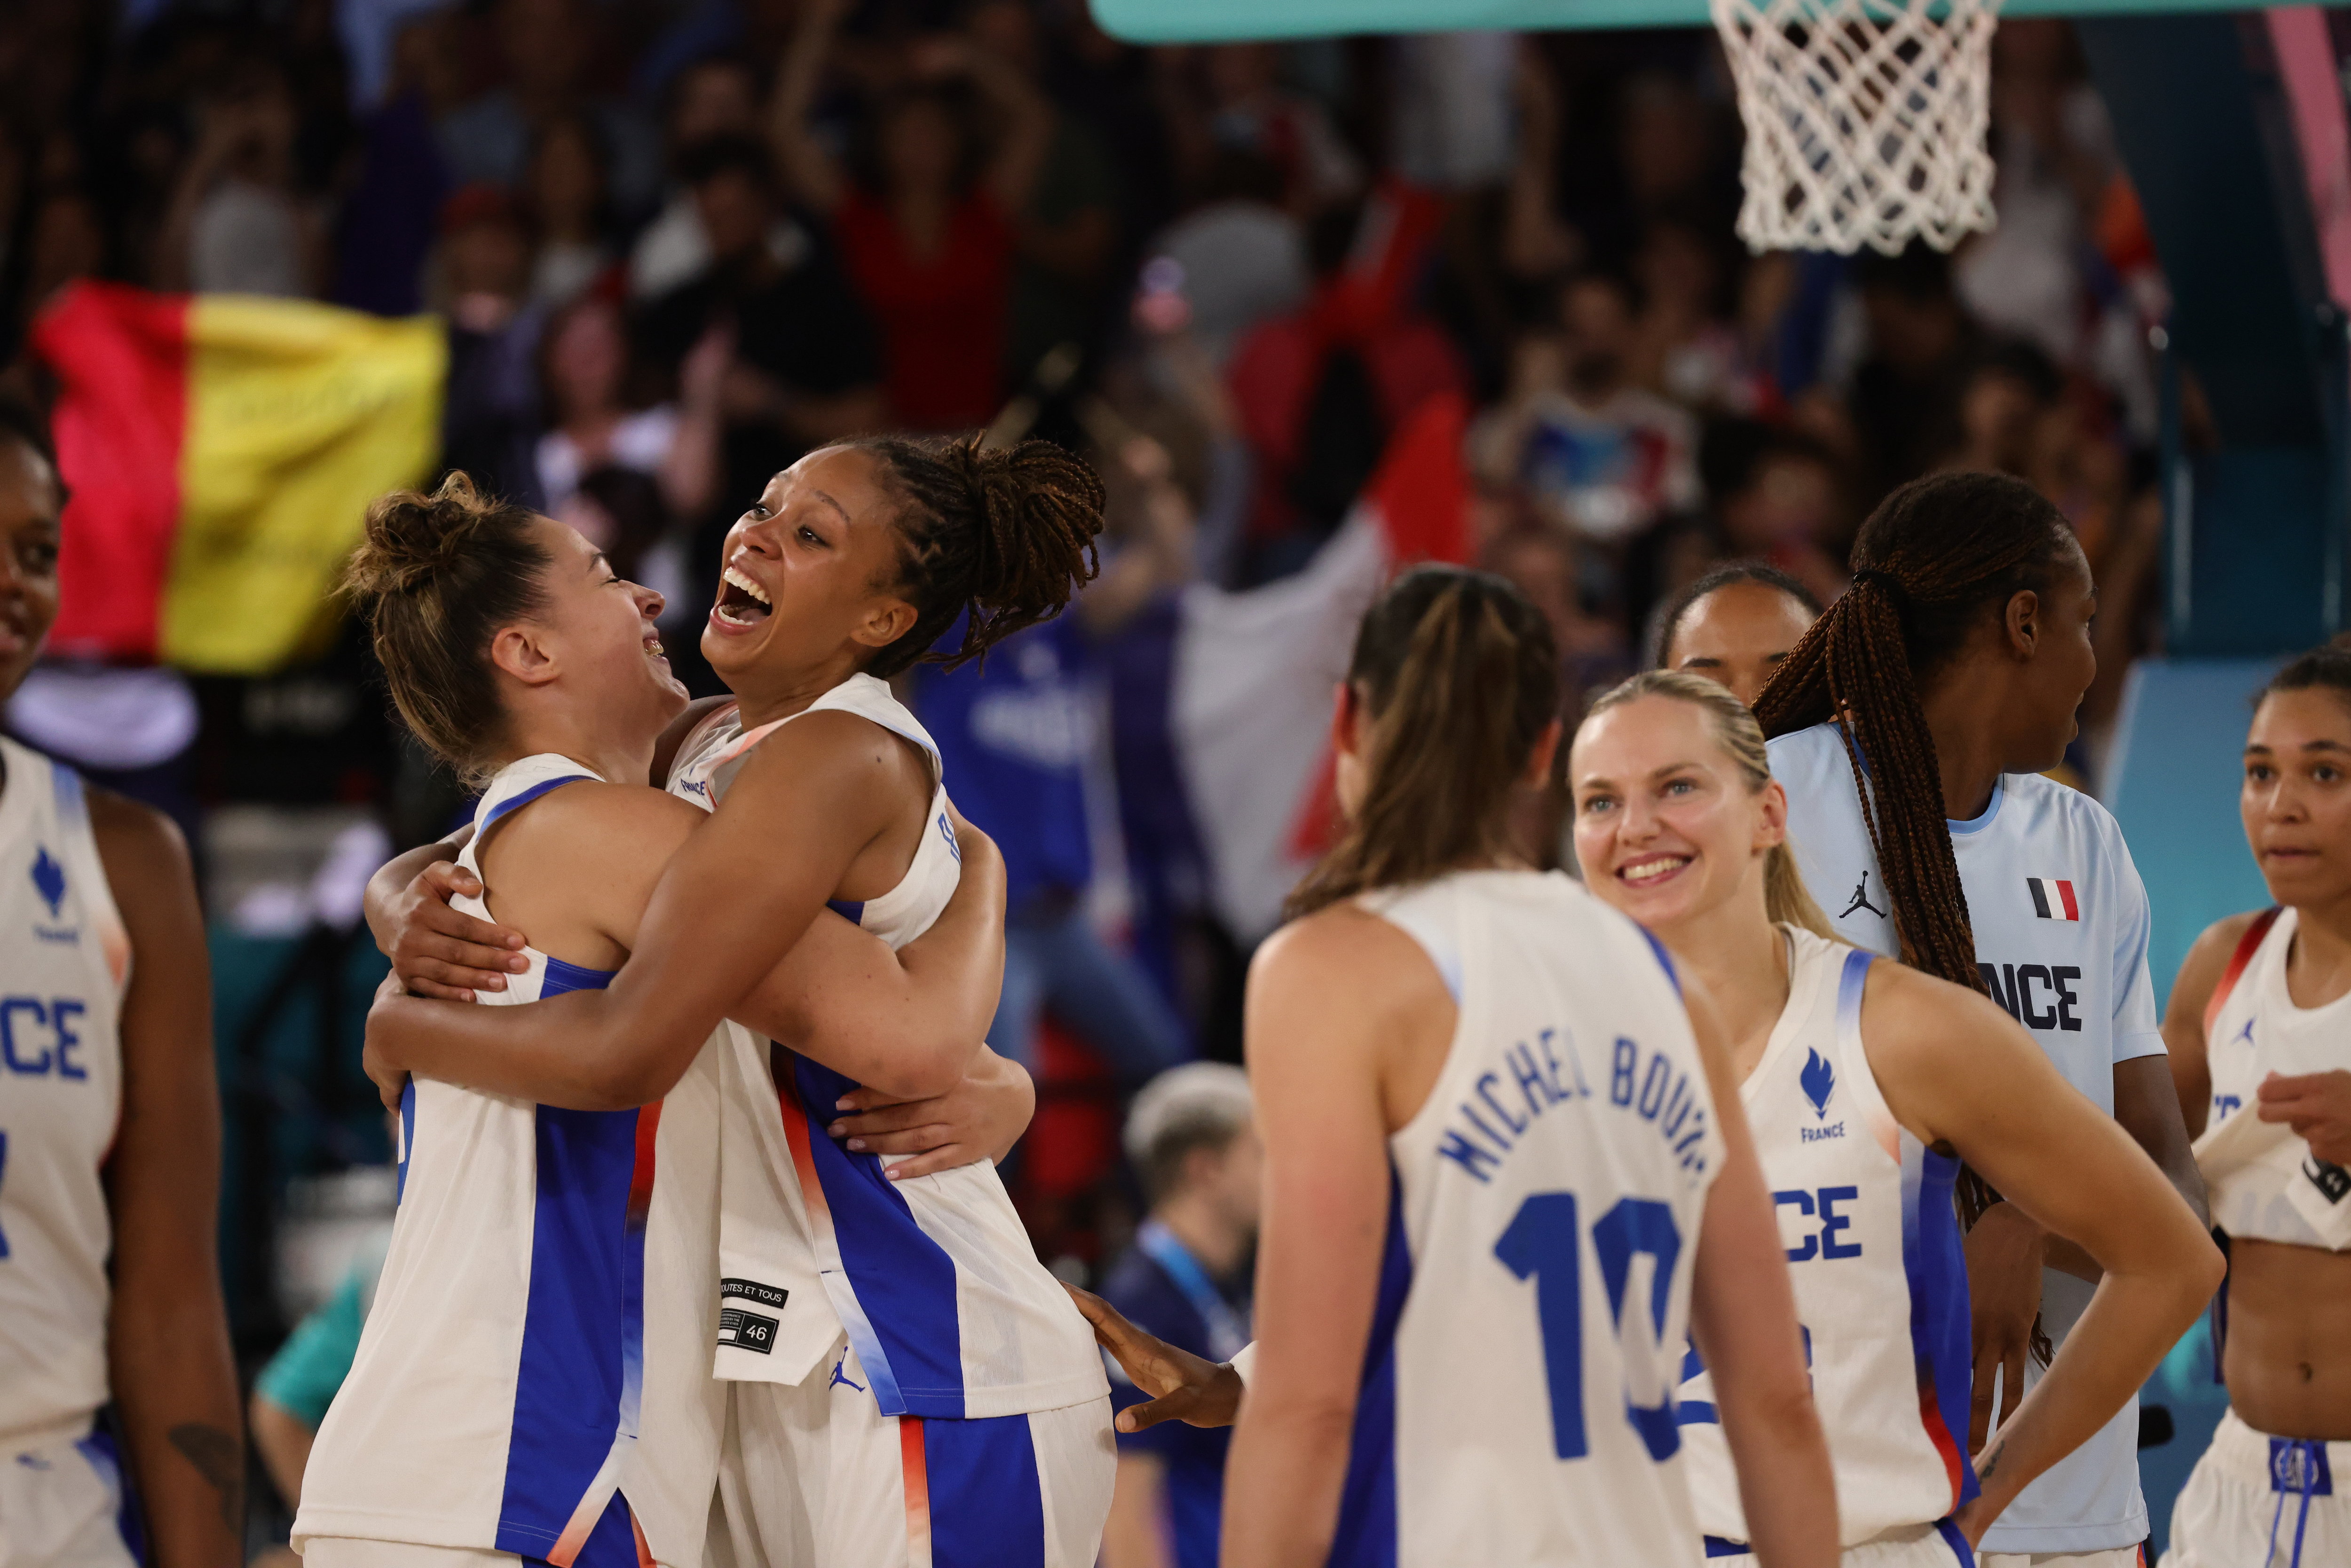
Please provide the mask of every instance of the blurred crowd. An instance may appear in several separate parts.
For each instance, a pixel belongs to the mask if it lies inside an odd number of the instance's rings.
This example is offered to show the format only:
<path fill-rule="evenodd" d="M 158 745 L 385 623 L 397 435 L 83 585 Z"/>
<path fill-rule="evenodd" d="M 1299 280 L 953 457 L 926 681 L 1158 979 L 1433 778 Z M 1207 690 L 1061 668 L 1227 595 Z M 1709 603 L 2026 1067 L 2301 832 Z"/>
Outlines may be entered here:
<path fill-rule="evenodd" d="M 1236 1055 L 1240 968 L 1256 936 L 1218 923 L 1164 724 L 1174 597 L 1194 581 L 1245 591 L 1298 573 L 1340 527 L 1393 432 L 1429 398 L 1462 400 L 1475 555 L 1545 608 L 1579 696 L 1651 659 L 1656 607 L 1725 559 L 1761 559 L 1831 599 L 1860 518 L 1895 484 L 1941 467 L 2004 469 L 2038 486 L 2074 520 L 2101 583 L 2101 667 L 2076 764 L 2089 781 L 2126 664 L 2155 638 L 2157 372 L 2147 343 L 2165 287 L 2071 30 L 2055 20 L 2002 24 L 1992 79 L 2000 227 L 1952 254 L 1749 255 L 1733 236 L 1740 128 L 1722 57 L 1702 31 L 1455 35 L 1179 48 L 1124 45 L 1072 0 L 14 0 L 0 8 L 0 378 L 39 398 L 26 325 L 71 280 L 294 297 L 449 323 L 443 462 L 575 525 L 672 602 L 670 655 L 699 692 L 717 689 L 692 652 L 726 528 L 772 472 L 837 434 L 881 427 L 1043 435 L 1086 451 L 1112 488 L 1105 569 L 1071 616 L 914 694 L 967 813 L 1004 842 L 1011 875 L 1010 966 L 995 1040 L 1045 1086 L 1021 1175 L 1042 1244 L 1103 1268 L 1144 1202 L 1114 1134 L 1133 1092 L 1176 1062 Z M 347 635 L 316 664 L 253 682 L 62 668 L 29 685 L 11 724 L 201 828 L 215 919 L 273 931 L 252 809 L 361 810 L 399 844 L 439 831 L 460 802 L 387 726 L 358 640 Z"/>

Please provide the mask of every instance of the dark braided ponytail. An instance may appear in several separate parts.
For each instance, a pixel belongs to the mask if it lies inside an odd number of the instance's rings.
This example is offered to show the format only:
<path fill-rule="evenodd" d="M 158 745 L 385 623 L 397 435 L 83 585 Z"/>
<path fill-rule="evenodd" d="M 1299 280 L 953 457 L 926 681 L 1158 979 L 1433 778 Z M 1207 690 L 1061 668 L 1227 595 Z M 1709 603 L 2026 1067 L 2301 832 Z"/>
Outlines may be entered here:
<path fill-rule="evenodd" d="M 1407 571 L 1364 613 L 1347 674 L 1364 709 L 1365 789 L 1354 820 L 1289 898 L 1285 913 L 1292 918 L 1375 888 L 1409 885 L 1505 854 L 1511 793 L 1546 727 L 1559 716 L 1560 663 L 1548 622 L 1523 593 L 1499 576 L 1434 564 Z"/>
<path fill-rule="evenodd" d="M 1970 472 L 1933 475 L 1894 490 L 1863 525 L 1853 551 L 1854 584 L 1802 637 L 1757 698 L 1754 710 L 1768 737 L 1838 719 L 1889 902 L 1905 963 L 1983 994 L 1969 911 L 1953 854 L 1936 748 L 1922 706 L 1920 690 L 1955 657 L 1985 615 L 2000 613 L 2019 591 L 2048 593 L 2074 543 L 2071 528 L 2056 507 L 2030 486 L 2006 475 Z M 1970 1173 L 1962 1173 L 1960 1206 L 1969 1223 L 1998 1197 Z"/>
<path fill-rule="evenodd" d="M 988 450 L 974 436 L 926 440 L 896 436 L 866 437 L 843 444 L 875 459 L 883 484 L 901 503 L 894 521 L 903 540 L 901 587 L 918 612 L 914 627 L 873 656 L 865 672 L 885 679 L 915 664 L 967 610 L 965 635 L 955 650 L 930 655 L 949 669 L 973 659 L 1010 635 L 1060 613 L 1080 585 L 1096 574 L 1095 539 L 1102 529 L 1105 488 L 1090 465 L 1050 442 L 1029 439 L 1008 450 Z"/>

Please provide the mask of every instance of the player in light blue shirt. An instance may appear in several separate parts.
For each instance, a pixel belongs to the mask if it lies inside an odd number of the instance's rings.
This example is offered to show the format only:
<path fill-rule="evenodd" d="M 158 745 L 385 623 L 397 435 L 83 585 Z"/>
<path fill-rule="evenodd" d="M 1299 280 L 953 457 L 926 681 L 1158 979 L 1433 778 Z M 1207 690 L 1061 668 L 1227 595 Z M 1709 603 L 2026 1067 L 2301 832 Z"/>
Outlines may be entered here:
<path fill-rule="evenodd" d="M 2087 563 L 2063 514 L 2020 480 L 1991 474 L 1945 474 L 1896 490 L 1865 523 L 1854 550 L 1855 584 L 1792 653 L 1755 704 L 1790 803 L 1789 832 L 1802 870 L 1844 939 L 1988 992 L 2024 1025 L 2071 1083 L 2117 1118 L 2203 1217 L 2205 1199 L 2171 1084 L 2147 966 L 2148 915 L 2145 892 L 2114 819 L 2092 799 L 2039 775 L 2060 761 L 2096 667 L 2089 632 L 2096 595 Z M 1984 1207 L 1967 1240 L 1976 1349 L 1971 1449 L 1982 1448 L 1995 1386 L 2030 1386 L 2046 1362 L 2028 1342 L 2061 1343 L 2092 1295 L 2095 1266 L 1976 1181 L 1962 1186 L 1962 1208 Z M 1980 1543 L 1985 1568 L 2135 1563 L 2149 1523 L 2137 1482 L 2136 1401 L 2098 1434 L 2025 1490 Z"/>

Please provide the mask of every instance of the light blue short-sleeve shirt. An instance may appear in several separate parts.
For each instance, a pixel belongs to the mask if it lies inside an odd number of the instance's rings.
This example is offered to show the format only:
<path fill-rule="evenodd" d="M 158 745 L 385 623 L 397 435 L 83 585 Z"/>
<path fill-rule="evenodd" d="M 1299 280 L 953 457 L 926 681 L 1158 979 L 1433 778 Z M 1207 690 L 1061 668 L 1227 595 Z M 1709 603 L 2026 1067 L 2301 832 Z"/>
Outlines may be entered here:
<path fill-rule="evenodd" d="M 2114 1067 L 2121 1061 L 2164 1052 L 2147 958 L 2150 927 L 2147 895 L 2114 818 L 2091 797 L 2037 775 L 2007 775 L 1980 817 L 1948 824 L 1986 988 L 2025 1027 L 2070 1083 L 2111 1115 Z M 1823 724 L 1771 741 L 1771 767 L 1788 794 L 1790 841 L 1807 885 L 1842 940 L 1891 956 L 1900 953 L 1885 883 L 1864 822 L 1853 768 L 1838 730 Z M 1986 1536 L 1983 1552 L 2035 1553 L 2092 1552 L 2136 1544 L 2149 1533 L 2137 1469 L 2137 1411 L 2135 1398 L 2096 1436 L 2028 1487 Z M 2095 1288 L 2068 1275 L 2044 1270 L 2043 1325 L 2059 1343 L 2086 1307 Z"/>

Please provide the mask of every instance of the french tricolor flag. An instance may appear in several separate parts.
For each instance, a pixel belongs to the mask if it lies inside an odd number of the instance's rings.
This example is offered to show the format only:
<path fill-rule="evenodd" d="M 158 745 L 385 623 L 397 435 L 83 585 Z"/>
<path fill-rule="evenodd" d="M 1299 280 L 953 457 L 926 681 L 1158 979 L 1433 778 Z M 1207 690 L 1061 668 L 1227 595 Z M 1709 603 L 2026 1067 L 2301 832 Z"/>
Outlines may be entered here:
<path fill-rule="evenodd" d="M 2080 918 L 2079 906 L 2074 883 L 2070 880 L 2027 877 L 2026 882 L 2038 918 L 2077 922 Z"/>

